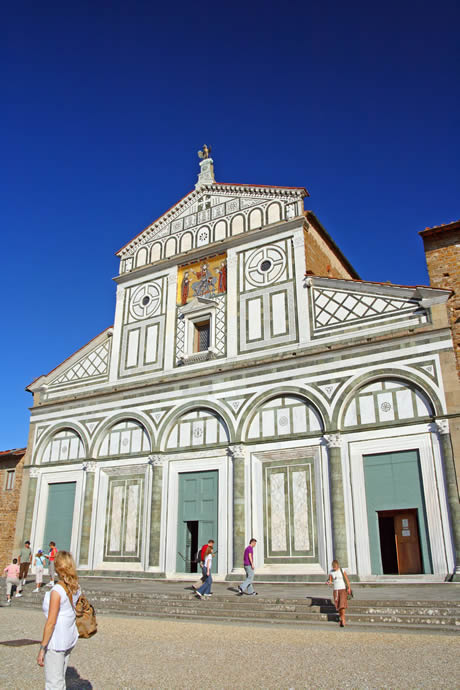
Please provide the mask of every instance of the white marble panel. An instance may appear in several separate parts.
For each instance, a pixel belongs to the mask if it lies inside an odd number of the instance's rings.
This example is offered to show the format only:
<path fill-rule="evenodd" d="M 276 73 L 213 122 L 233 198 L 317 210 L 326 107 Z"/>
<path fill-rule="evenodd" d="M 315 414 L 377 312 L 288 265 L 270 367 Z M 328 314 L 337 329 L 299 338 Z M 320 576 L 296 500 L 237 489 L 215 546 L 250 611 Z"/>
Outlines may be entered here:
<path fill-rule="evenodd" d="M 142 451 L 143 430 L 139 427 L 132 430 L 131 435 L 131 453 L 137 453 Z"/>
<path fill-rule="evenodd" d="M 262 431 L 264 437 L 271 436 L 275 435 L 274 418 L 274 410 L 262 410 Z"/>
<path fill-rule="evenodd" d="M 218 442 L 218 422 L 216 418 L 212 417 L 206 420 L 206 443 L 209 444 Z"/>
<path fill-rule="evenodd" d="M 260 434 L 260 425 L 259 414 L 256 414 L 250 426 L 250 428 L 248 434 L 249 438 L 258 438 Z"/>
<path fill-rule="evenodd" d="M 354 398 L 350 404 L 346 412 L 345 418 L 344 422 L 345 426 L 352 426 L 357 424 L 356 400 Z"/>
<path fill-rule="evenodd" d="M 109 440 L 109 454 L 111 455 L 115 455 L 120 453 L 120 434 L 118 433 L 110 433 Z"/>
<path fill-rule="evenodd" d="M 128 334 L 127 350 L 126 361 L 126 367 L 132 367 L 137 366 L 138 358 L 139 332 L 139 330 L 131 330 Z"/>
<path fill-rule="evenodd" d="M 308 410 L 309 420 L 309 430 L 312 431 L 318 431 L 322 429 L 322 425 L 320 419 L 313 409 L 309 408 Z"/>
<path fill-rule="evenodd" d="M 179 447 L 185 447 L 191 445 L 191 436 L 192 424 L 188 423 L 181 423 L 179 426 Z"/>
<path fill-rule="evenodd" d="M 154 324 L 146 329 L 145 361 L 145 363 L 155 363 L 157 359 L 158 334 L 159 328 L 159 324 Z"/>
<path fill-rule="evenodd" d="M 307 432 L 307 407 L 304 405 L 299 405 L 292 408 L 293 424 L 293 432 L 298 433 Z"/>
<path fill-rule="evenodd" d="M 290 411 L 289 408 L 279 408 L 276 410 L 276 414 L 278 434 L 287 434 L 291 433 Z"/>
<path fill-rule="evenodd" d="M 274 223 L 279 221 L 281 220 L 280 213 L 280 207 L 278 203 L 273 203 L 269 205 L 267 215 L 268 224 Z"/>
<path fill-rule="evenodd" d="M 430 409 L 429 406 L 425 400 L 418 392 L 419 391 L 415 391 L 416 400 L 417 406 L 417 411 L 419 416 L 425 416 L 430 415 L 432 414 Z"/>
<path fill-rule="evenodd" d="M 226 238 L 226 224 L 224 221 L 220 221 L 216 223 L 214 230 L 214 241 L 218 241 L 222 240 Z"/>
<path fill-rule="evenodd" d="M 235 217 L 234 217 L 231 224 L 231 234 L 234 235 L 240 234 L 244 232 L 244 220 L 243 216 L 239 215 Z"/>
<path fill-rule="evenodd" d="M 271 295 L 272 307 L 272 316 L 273 320 L 272 325 L 272 332 L 273 336 L 284 334 L 287 330 L 286 298 L 286 293 L 275 293 Z"/>
<path fill-rule="evenodd" d="M 257 339 L 262 337 L 262 303 L 260 298 L 255 298 L 257 299 L 248 300 L 247 304 L 248 316 L 248 339 L 250 340 Z"/>
<path fill-rule="evenodd" d="M 126 554 L 136 552 L 136 536 L 139 506 L 139 484 L 135 484 L 128 487 L 126 522 L 125 549 Z"/>
<path fill-rule="evenodd" d="M 196 446 L 197 445 L 202 445 L 204 442 L 204 428 L 205 424 L 203 419 L 196 419 L 192 424 L 192 445 Z"/>
<path fill-rule="evenodd" d="M 398 408 L 398 415 L 400 419 L 411 418 L 414 416 L 412 393 L 409 389 L 404 389 L 396 391 L 396 396 Z"/>
<path fill-rule="evenodd" d="M 295 551 L 308 551 L 310 547 L 308 511 L 307 478 L 306 471 L 293 471 L 292 476 L 293 510 L 294 542 L 294 547 Z"/>
<path fill-rule="evenodd" d="M 110 518 L 111 522 L 109 548 L 110 551 L 119 551 L 121 547 L 122 502 L 124 489 L 123 485 L 117 485 L 112 488 L 112 509 Z"/>
<path fill-rule="evenodd" d="M 393 397 L 392 393 L 389 392 L 387 393 L 384 392 L 377 395 L 377 404 L 378 408 L 379 420 L 383 422 L 390 421 L 394 420 L 395 416 L 394 412 Z"/>
<path fill-rule="evenodd" d="M 176 448 L 178 444 L 178 428 L 179 427 L 175 426 L 172 431 L 169 437 L 167 447 L 170 448 Z"/>
<path fill-rule="evenodd" d="M 359 404 L 361 419 L 361 424 L 368 424 L 376 422 L 375 414 L 374 401 L 374 397 L 371 395 L 364 395 L 359 398 Z"/>
<path fill-rule="evenodd" d="M 281 551 L 286 551 L 287 547 L 286 540 L 286 521 L 285 498 L 285 473 L 270 473 L 270 490 L 271 512 L 271 548 L 272 552 Z"/>

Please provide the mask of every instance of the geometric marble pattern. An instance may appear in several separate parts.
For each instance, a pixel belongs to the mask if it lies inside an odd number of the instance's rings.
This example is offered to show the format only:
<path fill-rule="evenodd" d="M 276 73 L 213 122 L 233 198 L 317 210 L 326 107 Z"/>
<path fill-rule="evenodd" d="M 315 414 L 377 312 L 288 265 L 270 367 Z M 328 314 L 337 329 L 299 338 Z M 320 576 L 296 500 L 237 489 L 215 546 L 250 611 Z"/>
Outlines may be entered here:
<path fill-rule="evenodd" d="M 217 414 L 210 410 L 199 409 L 191 411 L 180 417 L 171 430 L 167 443 L 167 449 L 174 450 L 176 449 L 221 444 L 229 442 L 229 435 L 225 423 Z"/>
<path fill-rule="evenodd" d="M 412 311 L 417 307 L 417 303 L 409 300 L 394 298 L 384 298 L 378 295 L 359 294 L 329 289 L 313 289 L 313 297 L 315 326 L 319 328 L 343 323 L 347 323 L 366 318 L 379 316 L 383 314 L 400 313 L 403 309 Z"/>
<path fill-rule="evenodd" d="M 51 385 L 64 384 L 72 381 L 76 381 L 102 375 L 107 373 L 111 339 L 108 339 L 80 360 L 66 371 L 59 377 L 53 381 Z"/>
<path fill-rule="evenodd" d="M 99 456 L 127 455 L 141 453 L 149 452 L 151 448 L 149 437 L 146 431 L 142 425 L 132 420 L 126 420 L 116 424 L 107 431 L 99 450 Z"/>
<path fill-rule="evenodd" d="M 320 432 L 322 428 L 322 421 L 316 409 L 311 405 L 302 400 L 292 396 L 284 396 L 268 401 L 258 408 L 249 427 L 248 439 L 288 436 L 295 434 L 306 434 Z"/>
<path fill-rule="evenodd" d="M 68 461 L 83 458 L 85 455 L 83 443 L 77 433 L 70 429 L 65 429 L 56 433 L 48 442 L 44 450 L 41 461 L 42 463 L 51 462 Z"/>

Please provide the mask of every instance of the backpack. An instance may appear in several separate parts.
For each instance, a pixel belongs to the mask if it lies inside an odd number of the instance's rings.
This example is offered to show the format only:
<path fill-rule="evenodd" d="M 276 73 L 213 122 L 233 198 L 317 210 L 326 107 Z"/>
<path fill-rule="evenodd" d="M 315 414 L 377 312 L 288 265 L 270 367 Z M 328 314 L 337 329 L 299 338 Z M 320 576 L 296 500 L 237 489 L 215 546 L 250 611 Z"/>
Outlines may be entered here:
<path fill-rule="evenodd" d="M 83 638 L 87 639 L 97 633 L 97 622 L 94 608 L 83 594 L 80 595 L 76 604 L 73 604 L 73 599 L 65 584 L 61 581 L 57 584 L 61 584 L 65 590 L 76 615 L 76 624 L 79 634 L 79 638 Z"/>

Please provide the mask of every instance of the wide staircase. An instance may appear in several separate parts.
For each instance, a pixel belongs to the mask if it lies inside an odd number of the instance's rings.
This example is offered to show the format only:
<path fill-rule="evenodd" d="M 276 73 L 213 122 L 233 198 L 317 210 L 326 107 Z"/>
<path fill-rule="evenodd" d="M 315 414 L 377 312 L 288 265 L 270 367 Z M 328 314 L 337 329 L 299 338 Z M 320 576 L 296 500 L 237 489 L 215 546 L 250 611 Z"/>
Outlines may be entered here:
<path fill-rule="evenodd" d="M 305 587 L 301 588 L 295 585 L 284 585 L 290 596 L 285 596 L 278 591 L 274 596 L 270 586 L 259 586 L 259 596 L 236 596 L 237 589 L 227 583 L 215 583 L 213 597 L 199 600 L 186 583 L 153 583 L 150 592 L 145 582 L 141 585 L 126 580 L 122 583 L 108 580 L 100 581 L 85 578 L 80 581 L 85 594 L 95 608 L 97 614 L 139 616 L 161 619 L 180 619 L 200 621 L 263 624 L 318 625 L 334 627 L 338 620 L 335 609 L 328 597 L 305 596 Z M 404 589 L 393 599 L 379 598 L 379 586 L 358 589 L 358 585 L 355 598 L 349 601 L 346 623 L 353 627 L 361 627 L 377 629 L 407 629 L 452 633 L 460 630 L 460 589 L 449 590 L 449 595 L 442 599 L 442 594 L 433 600 L 433 592 L 424 600 L 422 587 L 419 599 L 404 598 Z M 14 607 L 41 608 L 43 592 L 36 594 L 32 592 L 32 585 L 27 585 L 22 598 L 14 598 Z"/>

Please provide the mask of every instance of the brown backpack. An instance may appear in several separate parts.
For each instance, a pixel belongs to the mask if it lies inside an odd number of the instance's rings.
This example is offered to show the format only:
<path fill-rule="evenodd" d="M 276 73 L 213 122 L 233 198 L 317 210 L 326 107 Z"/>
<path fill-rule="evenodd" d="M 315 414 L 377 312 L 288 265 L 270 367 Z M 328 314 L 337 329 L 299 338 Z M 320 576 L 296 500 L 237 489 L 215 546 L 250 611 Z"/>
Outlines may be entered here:
<path fill-rule="evenodd" d="M 86 639 L 93 636 L 97 631 L 97 622 L 94 608 L 83 594 L 80 595 L 75 606 L 73 603 L 73 599 L 68 589 L 64 583 L 61 581 L 57 584 L 61 584 L 65 590 L 76 615 L 76 624 L 80 638 L 84 638 Z"/>

